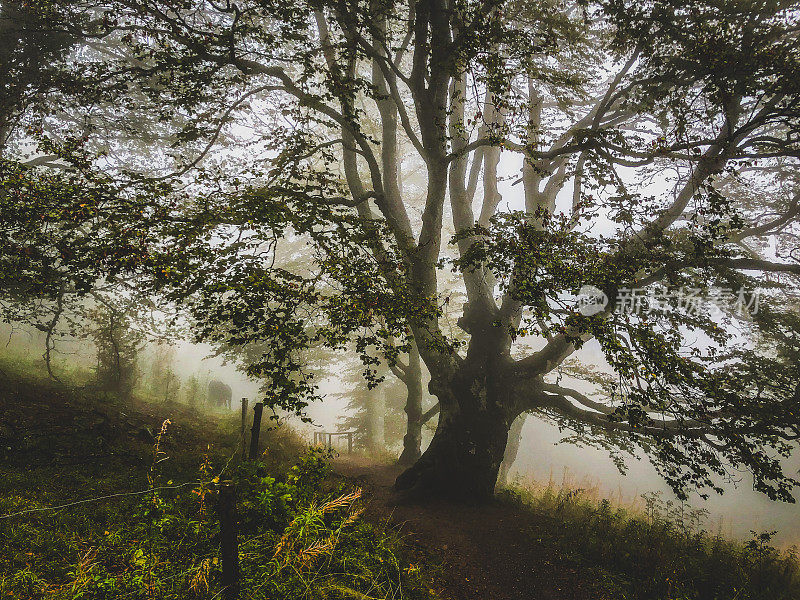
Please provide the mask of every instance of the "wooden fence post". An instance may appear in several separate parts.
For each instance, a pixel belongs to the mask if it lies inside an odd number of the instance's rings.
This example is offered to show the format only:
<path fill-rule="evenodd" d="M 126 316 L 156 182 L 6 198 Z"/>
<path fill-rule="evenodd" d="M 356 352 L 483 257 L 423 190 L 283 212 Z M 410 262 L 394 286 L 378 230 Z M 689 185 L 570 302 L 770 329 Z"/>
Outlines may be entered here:
<path fill-rule="evenodd" d="M 241 403 L 241 430 L 240 434 L 242 442 L 242 458 L 243 460 L 247 457 L 246 444 L 246 428 L 248 405 L 248 398 L 242 398 Z"/>
<path fill-rule="evenodd" d="M 222 582 L 223 586 L 222 595 L 223 600 L 239 600 L 240 585 L 239 576 L 238 538 L 236 508 L 236 490 L 232 481 L 227 480 L 220 483 L 217 510 L 220 523 L 220 542 L 222 569 Z"/>
<path fill-rule="evenodd" d="M 250 447 L 249 460 L 255 460 L 258 458 L 259 450 L 259 440 L 263 407 L 263 403 L 259 402 L 253 406 L 254 414 L 251 432 Z"/>

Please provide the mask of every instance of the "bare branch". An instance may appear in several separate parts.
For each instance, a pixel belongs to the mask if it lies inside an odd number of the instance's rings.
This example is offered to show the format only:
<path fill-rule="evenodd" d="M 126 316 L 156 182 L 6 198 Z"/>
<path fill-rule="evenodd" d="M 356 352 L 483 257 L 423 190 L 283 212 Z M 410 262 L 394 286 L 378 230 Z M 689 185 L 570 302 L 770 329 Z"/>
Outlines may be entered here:
<path fill-rule="evenodd" d="M 613 414 L 615 410 L 607 405 L 593 400 L 584 394 L 576 390 L 553 384 L 544 383 L 541 388 L 547 392 L 571 397 L 584 406 L 603 414 Z"/>
<path fill-rule="evenodd" d="M 777 263 L 765 260 L 748 258 L 732 258 L 728 259 L 711 259 L 707 262 L 711 264 L 738 270 L 747 270 L 773 272 L 782 272 L 800 275 L 800 264 L 795 264 Z"/>

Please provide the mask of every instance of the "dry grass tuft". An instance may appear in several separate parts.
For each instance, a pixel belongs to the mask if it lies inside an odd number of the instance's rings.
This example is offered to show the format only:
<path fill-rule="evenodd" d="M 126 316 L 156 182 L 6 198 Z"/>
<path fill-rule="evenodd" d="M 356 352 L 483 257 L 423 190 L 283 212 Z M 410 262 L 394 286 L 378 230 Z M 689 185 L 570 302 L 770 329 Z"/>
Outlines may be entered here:
<path fill-rule="evenodd" d="M 209 576 L 212 562 L 210 558 L 205 558 L 200 564 L 190 581 L 189 588 L 193 596 L 197 598 L 207 598 L 210 590 L 209 581 Z"/>
<path fill-rule="evenodd" d="M 331 513 L 341 508 L 352 504 L 362 496 L 362 488 L 356 488 L 352 493 L 343 495 L 320 506 L 319 510 L 323 514 Z"/>
<path fill-rule="evenodd" d="M 363 495 L 362 489 L 357 488 L 352 492 L 342 495 L 319 506 L 312 504 L 298 514 L 286 529 L 276 545 L 273 557 L 283 567 L 292 564 L 301 570 L 310 566 L 323 555 L 330 555 L 335 549 L 342 529 L 355 522 L 364 510 L 354 505 Z M 346 516 L 336 525 L 326 526 L 324 516 L 347 509 Z M 294 550 L 300 546 L 301 550 Z"/>

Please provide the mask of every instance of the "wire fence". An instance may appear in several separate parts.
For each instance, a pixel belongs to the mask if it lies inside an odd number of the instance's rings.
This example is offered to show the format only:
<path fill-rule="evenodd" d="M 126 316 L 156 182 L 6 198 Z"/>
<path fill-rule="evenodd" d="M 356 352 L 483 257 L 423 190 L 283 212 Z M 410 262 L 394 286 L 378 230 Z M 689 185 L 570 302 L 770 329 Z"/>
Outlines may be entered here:
<path fill-rule="evenodd" d="M 0 520 L 4 520 L 29 514 L 45 512 L 53 512 L 76 506 L 105 500 L 143 495 L 160 491 L 181 489 L 189 486 L 198 487 L 196 486 L 212 485 L 220 480 L 222 476 L 226 473 L 231 463 L 237 454 L 240 447 L 244 445 L 244 440 L 240 438 L 223 467 L 215 477 L 208 481 L 195 480 L 178 484 L 154 487 L 149 487 L 145 489 L 128 492 L 122 492 L 89 498 L 83 499 L 59 505 L 46 507 L 41 507 L 0 515 Z"/>
<path fill-rule="evenodd" d="M 155 487 L 131 492 L 118 493 L 84 499 L 56 506 L 35 508 L 2 515 L 0 515 L 0 520 L 7 519 L 33 513 L 57 511 L 71 507 L 109 499 L 141 495 L 152 493 L 157 491 L 178 489 L 189 486 L 197 486 L 203 484 L 204 482 L 193 481 L 176 485 Z"/>
<path fill-rule="evenodd" d="M 177 484 L 158 486 L 154 485 L 153 470 L 159 462 L 159 444 L 170 420 L 164 421 L 154 447 L 153 462 L 148 478 L 149 486 L 145 489 L 126 492 L 120 492 L 87 498 L 57 505 L 32 508 L 0 515 L 0 521 L 21 517 L 32 514 L 51 513 L 82 505 L 109 500 L 153 494 L 160 491 L 178 490 L 189 487 L 215 487 L 220 491 L 217 509 L 221 532 L 220 547 L 223 587 L 213 598 L 223 597 L 227 600 L 233 600 L 239 597 L 239 568 L 236 505 L 236 487 L 232 481 L 223 481 L 222 478 L 241 449 L 243 460 L 245 445 L 246 403 L 243 401 L 241 434 L 229 457 L 220 471 L 210 480 L 197 479 Z M 263 404 L 259 403 L 254 406 L 255 416 L 251 433 L 250 459 L 257 458 L 259 446 L 260 414 Z M 170 576 L 170 580 L 193 571 L 191 570 Z M 141 592 L 137 590 L 121 596 L 133 595 Z"/>

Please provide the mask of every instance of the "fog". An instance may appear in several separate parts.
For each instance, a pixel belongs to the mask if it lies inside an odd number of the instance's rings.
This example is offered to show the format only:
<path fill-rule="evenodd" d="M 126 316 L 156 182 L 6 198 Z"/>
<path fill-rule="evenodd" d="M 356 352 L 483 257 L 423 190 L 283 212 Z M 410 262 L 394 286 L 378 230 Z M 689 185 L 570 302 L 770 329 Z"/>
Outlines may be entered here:
<path fill-rule="evenodd" d="M 563 436 L 556 427 L 530 416 L 526 420 L 518 457 L 511 471 L 511 481 L 522 484 L 531 479 L 546 483 L 551 477 L 557 485 L 564 481 L 572 487 L 590 489 L 596 487 L 601 495 L 615 502 L 642 508 L 644 504 L 640 495 L 650 492 L 663 492 L 663 499 L 678 502 L 677 497 L 663 481 L 645 456 L 629 457 L 626 461 L 628 472 L 622 476 L 607 453 L 591 448 L 582 448 L 566 443 L 559 443 Z M 751 538 L 751 532 L 777 531 L 774 540 L 775 545 L 783 548 L 800 543 L 800 522 L 797 505 L 775 502 L 752 489 L 752 482 L 747 474 L 738 474 L 739 482 L 720 483 L 725 492 L 722 496 L 712 492 L 707 501 L 693 493 L 689 501 L 692 507 L 710 511 L 704 526 L 708 531 L 742 539 Z M 316 425 L 327 431 L 335 431 L 339 419 L 344 415 L 346 400 L 328 397 L 324 402 L 309 407 L 309 414 Z M 336 383 L 328 379 L 323 387 L 331 392 L 336 391 Z M 795 456 L 789 464 L 794 471 L 800 468 L 800 460 Z"/>
<path fill-rule="evenodd" d="M 547 481 L 551 474 L 558 484 L 564 476 L 578 487 L 589 488 L 597 485 L 605 497 L 616 501 L 621 494 L 623 503 L 630 504 L 636 502 L 641 508 L 640 494 L 661 491 L 666 499 L 678 500 L 645 457 L 633 458 L 625 461 L 629 468 L 626 475 L 621 475 L 607 454 L 590 448 L 578 448 L 569 444 L 558 444 L 562 436 L 555 427 L 529 417 L 525 424 L 519 455 L 511 473 L 521 479 L 529 477 Z M 691 507 L 707 509 L 710 514 L 704 526 L 707 530 L 741 538 L 751 538 L 751 532 L 777 531 L 774 544 L 784 547 L 800 543 L 800 522 L 797 505 L 775 502 L 753 489 L 750 477 L 742 472 L 738 483 L 721 483 L 725 493 L 721 496 L 712 492 L 707 501 L 694 494 L 690 498 Z M 796 455 L 789 464 L 795 472 L 800 465 Z"/>
<path fill-rule="evenodd" d="M 528 415 L 524 428 L 518 456 L 511 470 L 510 482 L 522 485 L 533 480 L 542 483 L 552 482 L 589 490 L 624 506 L 644 507 L 641 495 L 650 492 L 661 492 L 665 500 L 678 500 L 644 455 L 626 457 L 627 473 L 621 474 L 606 452 L 559 442 L 563 436 L 557 427 Z M 709 511 L 704 526 L 708 531 L 742 539 L 751 538 L 751 532 L 777 531 L 773 544 L 784 548 L 800 543 L 800 523 L 797 506 L 769 500 L 766 496 L 752 489 L 752 481 L 747 473 L 733 473 L 730 481 L 719 483 L 725 492 L 722 496 L 712 492 L 707 501 L 692 493 L 689 502 L 692 507 Z M 174 370 L 183 381 L 194 375 L 222 381 L 232 387 L 232 410 L 239 410 L 241 398 L 249 398 L 251 403 L 259 398 L 259 382 L 248 378 L 234 364 L 214 355 L 213 346 L 176 339 L 174 346 Z M 330 375 L 318 382 L 322 401 L 313 404 L 306 409 L 312 423 L 302 423 L 299 419 L 282 415 L 286 423 L 310 442 L 313 431 L 338 431 L 341 427 L 341 420 L 348 415 L 345 383 Z M 12 327 L 0 325 L 0 352 L 40 361 L 43 345 L 43 334 L 28 327 Z M 92 368 L 93 352 L 90 344 L 83 340 L 66 337 L 58 341 L 55 363 L 60 369 L 69 364 Z M 790 473 L 800 469 L 800 459 L 796 454 L 787 464 Z M 142 354 L 140 368 L 146 372 L 147 347 Z M 428 427 L 423 443 L 428 444 L 432 431 Z M 597 360 L 590 349 L 582 353 Z M 399 447 L 390 449 L 399 454 Z"/>

